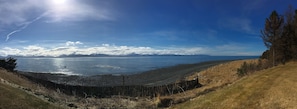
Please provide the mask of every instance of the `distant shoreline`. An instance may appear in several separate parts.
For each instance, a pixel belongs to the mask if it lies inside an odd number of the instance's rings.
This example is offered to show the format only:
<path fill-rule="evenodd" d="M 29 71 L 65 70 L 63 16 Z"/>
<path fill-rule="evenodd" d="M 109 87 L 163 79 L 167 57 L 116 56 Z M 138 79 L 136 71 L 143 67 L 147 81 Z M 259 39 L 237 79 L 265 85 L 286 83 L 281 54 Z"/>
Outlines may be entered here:
<path fill-rule="evenodd" d="M 248 59 L 259 58 L 254 56 L 141 56 L 141 57 L 138 56 L 134 57 L 99 57 L 93 58 L 95 57 L 76 58 L 72 57 L 73 58 L 17 58 L 18 66 L 16 69 L 17 70 L 25 72 L 50 73 L 56 73 L 56 74 L 60 73 L 70 75 L 92 76 L 97 75 L 131 75 L 141 73 L 152 70 L 174 66 L 182 64 L 192 64 L 210 61 L 227 60 L 231 60 Z"/>
<path fill-rule="evenodd" d="M 224 63 L 229 62 L 235 60 L 222 60 L 218 61 L 211 61 L 203 62 L 192 64 L 183 64 L 170 67 L 162 68 L 157 69 L 148 71 L 142 73 L 127 75 L 115 75 L 111 74 L 105 75 L 83 76 L 73 75 L 58 74 L 50 73 L 45 73 L 27 72 L 19 71 L 20 74 L 27 76 L 53 82 L 59 84 L 71 85 L 84 86 L 93 86 L 97 87 L 106 86 L 113 86 L 132 85 L 136 85 L 155 86 L 164 85 L 176 82 L 184 79 L 186 76 L 196 72 L 198 72 L 213 66 Z"/>
<path fill-rule="evenodd" d="M 134 57 L 149 56 L 212 56 L 210 55 L 204 55 L 202 54 L 198 55 L 200 54 L 192 55 L 184 55 L 168 54 L 161 54 L 163 55 L 159 54 L 161 55 L 154 54 L 148 55 L 150 54 L 145 55 L 137 54 L 119 55 L 115 55 L 99 54 L 94 54 L 92 55 L 63 55 L 55 57 L 56 56 L 19 56 L 15 55 L 17 56 L 12 55 L 10 56 L 5 56 L 8 57 L 23 58 L 65 58 L 70 57 L 68 58 L 75 57 Z"/>

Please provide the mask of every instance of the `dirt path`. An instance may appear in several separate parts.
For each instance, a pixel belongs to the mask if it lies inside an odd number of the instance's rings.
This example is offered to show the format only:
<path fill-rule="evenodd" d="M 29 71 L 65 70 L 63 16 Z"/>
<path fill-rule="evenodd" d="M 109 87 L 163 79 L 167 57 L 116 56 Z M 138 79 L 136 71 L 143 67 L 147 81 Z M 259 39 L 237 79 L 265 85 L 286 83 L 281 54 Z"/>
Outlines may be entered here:
<path fill-rule="evenodd" d="M 222 109 L 223 108 L 227 109 L 232 108 L 251 108 L 255 109 L 259 108 L 264 109 L 262 108 L 277 109 L 281 108 L 292 109 L 297 108 L 297 66 L 297 62 L 292 62 L 285 65 L 281 65 L 274 68 L 268 69 L 257 73 L 247 77 L 243 78 L 234 84 L 229 86 L 199 97 L 174 107 L 172 108 L 193 108 L 198 109 L 203 108 L 218 108 Z"/>

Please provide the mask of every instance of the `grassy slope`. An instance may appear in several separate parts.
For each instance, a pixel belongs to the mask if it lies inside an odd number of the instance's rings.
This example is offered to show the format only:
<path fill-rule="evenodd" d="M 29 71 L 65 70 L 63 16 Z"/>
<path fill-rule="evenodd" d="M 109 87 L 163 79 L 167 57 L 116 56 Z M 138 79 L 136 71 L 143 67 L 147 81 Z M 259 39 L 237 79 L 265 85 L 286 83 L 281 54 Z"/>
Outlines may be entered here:
<path fill-rule="evenodd" d="M 214 90 L 227 84 L 230 84 L 238 80 L 237 71 L 237 70 L 243 62 L 248 62 L 248 63 L 256 61 L 254 60 L 236 60 L 238 61 L 234 61 L 221 64 L 208 68 L 202 71 L 193 73 L 185 78 L 188 80 L 192 80 L 198 77 L 199 81 L 203 86 L 203 87 L 198 88 L 191 90 L 186 91 L 182 93 L 166 96 L 162 96 L 161 95 L 160 100 L 165 99 L 172 99 L 173 104 L 174 104 L 186 101 L 189 99 L 197 97 L 196 96 L 209 91 L 210 90 Z"/>
<path fill-rule="evenodd" d="M 226 108 L 224 109 L 235 108 L 267 108 L 271 109 L 286 108 L 297 108 L 297 66 L 297 62 L 291 62 L 285 65 L 282 65 L 269 69 L 261 71 L 247 77 L 243 78 L 237 82 L 231 85 L 210 93 L 203 95 L 181 104 L 175 106 L 171 108 L 182 109 L 180 108 L 193 109 L 219 108 L 221 109 Z"/>
<path fill-rule="evenodd" d="M 30 94 L 29 94 L 18 88 L 13 87 L 9 85 L 2 81 L 0 83 L 0 109 L 7 109 L 11 108 L 18 109 L 36 109 L 34 108 L 43 109 L 56 109 L 60 107 L 53 106 L 53 105 L 38 98 Z M 33 88 L 34 85 L 28 81 L 17 76 L 2 69 L 0 69 L 0 78 L 14 84 L 17 84 L 22 86 L 25 87 Z"/>
<path fill-rule="evenodd" d="M 7 109 L 11 108 L 18 109 L 32 109 L 36 108 L 41 109 L 53 109 L 58 107 L 53 106 L 48 103 L 43 101 L 32 95 L 28 94 L 25 92 L 19 89 L 0 83 L 0 108 Z"/>

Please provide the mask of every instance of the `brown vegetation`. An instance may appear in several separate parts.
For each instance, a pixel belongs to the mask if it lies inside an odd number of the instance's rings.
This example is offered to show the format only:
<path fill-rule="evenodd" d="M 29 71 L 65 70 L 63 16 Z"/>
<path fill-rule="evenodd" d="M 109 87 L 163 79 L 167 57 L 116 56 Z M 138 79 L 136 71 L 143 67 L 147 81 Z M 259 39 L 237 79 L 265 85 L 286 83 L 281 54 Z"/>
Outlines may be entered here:
<path fill-rule="evenodd" d="M 218 109 L 227 108 L 225 109 L 236 108 L 255 108 L 270 109 L 289 108 L 293 109 L 296 108 L 297 96 L 296 92 L 297 90 L 297 80 L 296 82 L 297 75 L 295 74 L 297 70 L 297 62 L 290 62 L 285 65 L 281 65 L 255 73 L 249 76 L 244 77 L 237 82 L 228 86 L 212 92 L 195 98 L 191 100 L 176 106 L 172 107 L 173 108 L 179 109 L 183 108 L 188 109 L 203 109 L 207 108 Z"/>
<path fill-rule="evenodd" d="M 37 97 L 33 92 L 32 90 L 37 93 L 38 92 L 40 91 L 37 85 L 32 85 L 34 84 L 22 78 L 17 75 L 0 68 L 0 108 L 13 108 L 17 109 L 32 108 L 39 108 L 50 109 L 54 108 L 58 109 L 62 107 L 58 106 L 56 106 L 53 104 L 48 101 L 50 100 L 41 99 L 37 98 Z M 45 99 L 49 99 L 48 97 Z"/>
<path fill-rule="evenodd" d="M 200 84 L 201 82 L 202 86 L 202 87 L 191 90 L 186 91 L 184 92 L 180 92 L 180 93 L 167 96 L 163 96 L 159 97 L 159 102 L 165 106 L 169 106 L 187 101 L 196 97 L 199 96 L 203 95 L 221 88 L 225 86 L 233 83 L 240 78 L 238 77 L 237 73 L 237 69 L 245 62 L 250 63 L 256 63 L 259 61 L 255 59 L 256 60 L 239 60 L 225 63 L 214 66 L 202 71 L 194 73 L 185 78 L 187 79 L 185 80 L 192 80 L 198 78 Z M 166 102 L 161 102 L 163 101 L 168 101 Z M 164 104 L 167 103 L 169 104 Z"/>
<path fill-rule="evenodd" d="M 156 105 L 151 98 L 139 97 L 127 97 L 119 95 L 112 96 L 111 98 L 102 98 L 100 99 L 87 95 L 84 97 L 71 96 L 61 93 L 60 89 L 53 90 L 46 88 L 41 85 L 34 83 L 19 75 L 15 73 L 9 72 L 4 69 L 0 69 L 0 108 L 51 108 L 67 108 L 71 107 L 86 108 L 142 108 L 140 107 L 152 108 L 156 107 Z"/>

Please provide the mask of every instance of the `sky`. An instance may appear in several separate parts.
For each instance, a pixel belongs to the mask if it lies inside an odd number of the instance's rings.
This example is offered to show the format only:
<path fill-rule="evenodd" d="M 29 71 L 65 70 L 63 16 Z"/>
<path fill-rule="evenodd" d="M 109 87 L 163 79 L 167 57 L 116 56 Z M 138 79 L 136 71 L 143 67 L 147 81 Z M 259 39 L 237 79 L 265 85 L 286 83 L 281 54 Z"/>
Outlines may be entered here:
<path fill-rule="evenodd" d="M 295 10 L 297 7 L 296 1 L 292 0 L 0 0 L 0 56 L 18 55 L 21 56 L 55 56 L 75 54 L 89 55 L 94 54 L 122 55 L 133 54 L 142 54 L 146 55 L 155 54 L 196 55 L 203 54 L 203 55 L 226 56 L 260 56 L 266 49 L 261 38 L 260 30 L 264 28 L 265 20 L 274 9 L 280 14 L 284 14 L 291 4 Z"/>

